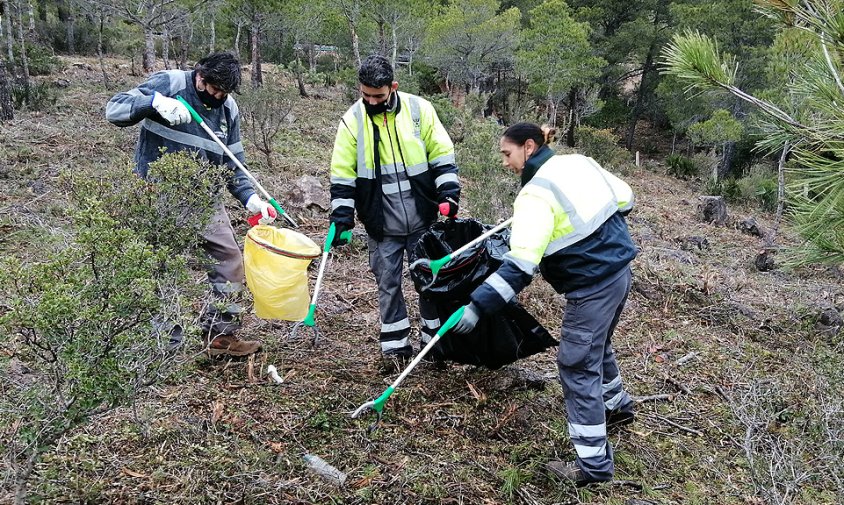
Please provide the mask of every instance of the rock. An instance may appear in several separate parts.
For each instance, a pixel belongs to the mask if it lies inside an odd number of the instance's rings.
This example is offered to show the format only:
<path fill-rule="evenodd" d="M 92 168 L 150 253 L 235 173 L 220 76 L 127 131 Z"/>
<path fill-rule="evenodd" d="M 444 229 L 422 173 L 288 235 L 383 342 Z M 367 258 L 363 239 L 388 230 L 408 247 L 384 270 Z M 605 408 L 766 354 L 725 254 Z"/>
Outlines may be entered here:
<path fill-rule="evenodd" d="M 765 272 L 773 270 L 777 267 L 776 266 L 773 256 L 775 253 L 775 251 L 766 249 L 759 252 L 756 257 L 754 263 L 757 270 L 761 272 Z"/>
<path fill-rule="evenodd" d="M 705 237 L 695 236 L 689 236 L 685 237 L 675 237 L 674 241 L 679 244 L 681 249 L 685 251 L 696 251 L 708 250 L 710 246 L 709 242 Z"/>
<path fill-rule="evenodd" d="M 284 118 L 285 121 L 289 124 L 293 124 L 297 119 L 296 115 L 292 112 L 289 112 Z"/>
<path fill-rule="evenodd" d="M 59 87 L 60 88 L 66 88 L 70 86 L 70 81 L 67 79 L 62 78 L 58 79 L 54 82 L 55 86 Z"/>
<path fill-rule="evenodd" d="M 815 325 L 815 328 L 818 332 L 831 337 L 838 334 L 844 324 L 841 314 L 833 307 L 824 307 L 818 315 Z"/>
<path fill-rule="evenodd" d="M 315 207 L 322 211 L 328 211 L 330 208 L 329 195 L 319 179 L 313 176 L 306 175 L 301 177 L 294 182 L 295 189 L 287 193 L 287 201 L 293 206 L 304 209 L 310 207 Z"/>
<path fill-rule="evenodd" d="M 518 367 L 512 367 L 503 368 L 497 376 L 490 382 L 490 387 L 498 391 L 522 390 L 526 389 L 543 390 L 547 382 L 554 379 L 553 377 L 549 378 L 534 371 Z"/>
<path fill-rule="evenodd" d="M 749 217 L 736 223 L 736 228 L 743 233 L 759 237 L 765 237 L 765 232 L 762 228 L 756 221 L 754 217 Z"/>
<path fill-rule="evenodd" d="M 720 226 L 726 225 L 727 217 L 727 210 L 725 200 L 720 196 L 700 196 L 699 198 L 700 202 L 698 208 L 701 220 L 708 223 Z"/>
<path fill-rule="evenodd" d="M 657 247 L 652 247 L 651 250 L 654 251 L 659 259 L 663 260 L 667 259 L 681 263 L 692 265 L 696 263 L 696 257 L 692 254 L 690 252 L 676 249 Z"/>

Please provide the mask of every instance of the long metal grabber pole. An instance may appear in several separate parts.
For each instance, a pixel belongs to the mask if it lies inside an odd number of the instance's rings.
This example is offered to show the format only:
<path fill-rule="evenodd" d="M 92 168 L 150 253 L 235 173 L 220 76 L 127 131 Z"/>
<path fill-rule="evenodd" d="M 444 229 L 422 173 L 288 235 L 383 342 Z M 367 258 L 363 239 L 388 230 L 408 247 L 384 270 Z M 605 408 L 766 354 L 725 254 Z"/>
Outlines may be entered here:
<path fill-rule="evenodd" d="M 268 201 L 273 206 L 280 216 L 284 217 L 289 224 L 294 228 L 298 228 L 298 224 L 285 211 L 280 205 L 263 187 L 251 173 L 236 157 L 208 126 L 204 120 L 190 104 L 180 95 L 175 98 L 184 105 L 190 113 L 194 120 L 201 126 L 211 139 L 213 139 L 228 157 L 233 161 L 236 166 L 242 170 L 256 188 Z"/>

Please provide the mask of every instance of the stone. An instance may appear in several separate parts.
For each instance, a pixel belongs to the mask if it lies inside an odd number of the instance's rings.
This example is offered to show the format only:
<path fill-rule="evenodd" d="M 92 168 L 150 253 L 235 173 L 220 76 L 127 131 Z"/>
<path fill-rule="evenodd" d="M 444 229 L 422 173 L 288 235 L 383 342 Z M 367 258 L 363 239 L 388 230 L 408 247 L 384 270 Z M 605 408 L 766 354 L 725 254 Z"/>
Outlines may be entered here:
<path fill-rule="evenodd" d="M 700 196 L 699 199 L 700 202 L 698 206 L 699 215 L 702 221 L 719 226 L 725 225 L 727 221 L 727 210 L 725 201 L 722 196 Z"/>

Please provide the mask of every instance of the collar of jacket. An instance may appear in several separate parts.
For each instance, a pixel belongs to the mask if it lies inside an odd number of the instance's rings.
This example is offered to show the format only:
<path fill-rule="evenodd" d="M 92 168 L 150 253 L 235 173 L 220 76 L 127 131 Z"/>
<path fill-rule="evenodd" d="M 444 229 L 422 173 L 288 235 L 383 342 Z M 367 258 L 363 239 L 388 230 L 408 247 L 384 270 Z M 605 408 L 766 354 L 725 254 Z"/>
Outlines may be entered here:
<path fill-rule="evenodd" d="M 361 108 L 363 109 L 363 113 L 365 117 L 369 117 L 374 123 L 375 117 L 383 115 L 386 117 L 386 114 L 392 114 L 399 115 L 401 108 L 401 102 L 398 91 L 393 93 L 394 99 L 394 103 L 388 110 L 383 113 L 380 113 L 373 116 L 368 113 L 362 99 L 361 100 Z"/>
<path fill-rule="evenodd" d="M 543 144 L 526 162 L 523 170 L 521 174 L 521 185 L 524 186 L 531 180 L 542 165 L 556 153 L 546 144 Z"/>

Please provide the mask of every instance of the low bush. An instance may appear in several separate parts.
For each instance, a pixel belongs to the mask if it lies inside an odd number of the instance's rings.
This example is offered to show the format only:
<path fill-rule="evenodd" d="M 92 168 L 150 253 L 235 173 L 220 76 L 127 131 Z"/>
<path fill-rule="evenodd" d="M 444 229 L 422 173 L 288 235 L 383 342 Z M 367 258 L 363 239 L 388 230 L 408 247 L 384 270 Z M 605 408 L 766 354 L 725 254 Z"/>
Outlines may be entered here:
<path fill-rule="evenodd" d="M 698 169 L 694 162 L 691 158 L 677 154 L 673 154 L 666 157 L 667 172 L 668 174 L 681 179 L 688 179 L 696 177 L 698 174 Z"/>
<path fill-rule="evenodd" d="M 151 182 L 144 181 L 125 170 L 109 173 L 71 174 L 64 176 L 70 199 L 70 231 L 62 246 L 30 261 L 6 257 L 0 270 L 0 284 L 5 294 L 0 326 L 8 339 L 9 352 L 0 359 L 0 368 L 15 381 L 4 381 L 0 406 L 5 415 L 0 418 L 0 430 L 7 434 L 3 446 L 16 471 L 14 478 L 19 494 L 25 497 L 25 486 L 37 460 L 65 433 L 96 415 L 116 406 L 130 403 L 140 390 L 173 370 L 171 355 L 164 353 L 167 337 L 153 331 L 152 318 L 181 313 L 184 296 L 196 288 L 187 274 L 187 262 L 201 239 L 198 233 L 206 224 L 222 181 L 219 168 L 198 163 L 185 153 L 169 155 L 150 165 Z"/>
<path fill-rule="evenodd" d="M 585 155 L 593 158 L 605 168 L 617 171 L 624 171 L 631 163 L 631 156 L 625 149 L 619 146 L 620 140 L 613 132 L 608 129 L 598 129 L 587 126 L 580 126 L 575 129 L 576 147 L 577 151 Z"/>
<path fill-rule="evenodd" d="M 18 82 L 13 83 L 10 88 L 11 95 L 14 108 L 19 109 L 26 108 L 30 110 L 36 110 L 41 111 L 50 109 L 54 106 L 58 99 L 58 95 L 56 89 L 50 84 L 46 82 L 36 82 L 32 81 L 28 86 Z"/>

